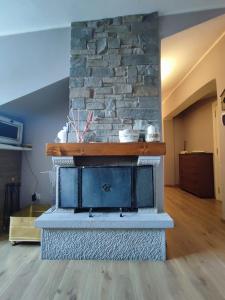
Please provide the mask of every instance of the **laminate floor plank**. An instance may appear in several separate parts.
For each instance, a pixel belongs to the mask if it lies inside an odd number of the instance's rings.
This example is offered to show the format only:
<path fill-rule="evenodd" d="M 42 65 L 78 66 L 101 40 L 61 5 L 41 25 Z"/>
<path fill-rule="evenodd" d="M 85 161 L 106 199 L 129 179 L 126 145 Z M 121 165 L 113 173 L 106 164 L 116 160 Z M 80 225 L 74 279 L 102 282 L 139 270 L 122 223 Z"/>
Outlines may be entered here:
<path fill-rule="evenodd" d="M 221 213 L 222 207 L 221 202 L 210 199 L 201 199 L 177 188 L 165 188 L 165 210 L 171 215 L 175 222 L 175 228 L 167 231 L 167 255 L 168 259 L 165 263 L 161 262 L 123 262 L 101 261 L 40 261 L 40 247 L 36 244 L 22 244 L 12 247 L 5 235 L 0 235 L 0 300 L 106 300 L 219 300 L 225 299 L 225 223 L 221 222 Z"/>

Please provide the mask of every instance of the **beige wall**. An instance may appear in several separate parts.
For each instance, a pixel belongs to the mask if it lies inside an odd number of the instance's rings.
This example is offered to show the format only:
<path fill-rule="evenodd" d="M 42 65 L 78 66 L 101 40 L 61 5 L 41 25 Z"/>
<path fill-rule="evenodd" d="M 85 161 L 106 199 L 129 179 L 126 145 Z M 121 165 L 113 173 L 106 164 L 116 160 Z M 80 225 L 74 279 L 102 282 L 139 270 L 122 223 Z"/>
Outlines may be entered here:
<path fill-rule="evenodd" d="M 162 106 L 163 118 L 171 118 L 175 116 L 179 110 L 181 111 L 183 106 L 183 108 L 188 106 L 192 100 L 192 96 L 197 93 L 199 89 L 216 79 L 217 99 L 220 108 L 220 101 L 219 97 L 225 87 L 225 70 L 224 66 L 225 54 L 225 33 L 215 46 L 194 69 L 182 82 L 169 98 L 164 101 Z M 220 121 L 219 123 L 220 137 L 219 145 L 220 144 L 220 173 L 222 179 L 225 177 L 225 128 Z M 221 196 L 223 203 L 223 217 L 225 220 L 225 184 L 223 184 L 224 180 L 221 181 Z"/>
<path fill-rule="evenodd" d="M 163 121 L 163 128 L 164 140 L 166 144 L 166 154 L 164 160 L 164 179 L 165 185 L 167 185 L 171 186 L 175 185 L 175 179 L 174 174 L 173 172 L 175 163 L 174 158 L 174 124 L 173 120 Z"/>
<path fill-rule="evenodd" d="M 164 140 L 166 144 L 166 149 L 167 149 L 164 161 L 165 170 L 164 175 L 164 179 L 165 185 L 175 185 L 179 184 L 179 171 L 178 156 L 180 152 L 180 151 L 184 149 L 183 126 L 183 122 L 182 118 L 178 117 L 175 118 L 171 120 L 164 120 L 163 124 L 164 126 Z"/>
<path fill-rule="evenodd" d="M 176 185 L 179 184 L 179 154 L 183 149 L 184 151 L 184 125 L 182 117 L 176 117 L 174 120 L 174 154 L 175 170 L 174 168 L 175 183 Z"/>
<path fill-rule="evenodd" d="M 223 64 L 225 57 L 225 33 L 223 37 L 217 44 L 185 79 L 170 96 L 170 97 L 163 101 L 162 111 L 163 115 L 163 119 L 167 118 L 171 118 L 175 116 L 178 111 L 181 111 L 186 108 L 190 105 L 193 98 L 193 95 L 197 94 L 200 89 L 205 86 L 208 87 L 208 82 L 216 81 L 217 95 L 219 96 L 222 92 L 225 87 L 225 69 Z M 192 101 L 196 102 L 200 97 Z M 190 101 L 189 105 L 186 104 Z"/>
<path fill-rule="evenodd" d="M 213 152 L 213 128 L 212 109 L 212 105 L 213 99 L 209 99 L 207 100 L 203 100 L 198 102 L 173 119 L 172 120 L 164 121 L 164 129 L 165 141 L 167 145 L 167 154 L 165 158 L 165 185 L 175 185 L 179 184 L 179 155 L 180 151 L 184 150 L 184 142 L 186 142 L 186 150 L 190 152 L 194 150 L 200 150 L 208 152 Z"/>
<path fill-rule="evenodd" d="M 213 152 L 213 130 L 212 107 L 212 101 L 200 101 L 182 113 L 180 117 L 183 119 L 183 138 L 186 143 L 186 150 L 190 152 L 194 150 L 202 150 L 208 152 Z"/>

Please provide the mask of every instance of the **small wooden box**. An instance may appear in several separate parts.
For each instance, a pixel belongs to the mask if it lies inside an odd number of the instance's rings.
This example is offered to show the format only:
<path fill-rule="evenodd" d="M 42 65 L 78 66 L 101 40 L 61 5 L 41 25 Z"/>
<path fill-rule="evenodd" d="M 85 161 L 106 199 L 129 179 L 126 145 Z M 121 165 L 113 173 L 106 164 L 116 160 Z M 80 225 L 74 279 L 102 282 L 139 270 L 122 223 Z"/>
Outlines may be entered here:
<path fill-rule="evenodd" d="M 16 213 L 12 216 L 10 218 L 9 241 L 13 244 L 17 242 L 27 241 L 34 242 L 40 242 L 40 230 L 34 226 L 34 223 L 37 217 L 39 216 L 50 207 L 47 205 L 33 204 Z"/>

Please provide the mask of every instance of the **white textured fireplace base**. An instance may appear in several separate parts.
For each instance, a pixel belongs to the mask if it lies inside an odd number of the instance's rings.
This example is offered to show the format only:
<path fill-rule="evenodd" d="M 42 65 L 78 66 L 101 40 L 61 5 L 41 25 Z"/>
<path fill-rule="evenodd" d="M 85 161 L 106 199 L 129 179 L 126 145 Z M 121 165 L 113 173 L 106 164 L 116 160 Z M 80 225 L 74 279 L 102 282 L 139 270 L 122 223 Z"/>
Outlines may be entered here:
<path fill-rule="evenodd" d="M 141 229 L 132 230 L 126 229 L 76 229 L 43 229 L 42 234 L 41 253 L 42 259 L 55 260 L 142 260 L 163 261 L 166 259 L 165 238 L 165 231 L 163 230 L 149 229 L 151 230 Z"/>
<path fill-rule="evenodd" d="M 37 219 L 36 226 L 42 228 L 41 255 L 42 259 L 55 260 L 65 260 L 69 259 L 80 260 L 141 260 L 164 261 L 166 258 L 166 248 L 165 229 L 173 227 L 173 222 L 169 215 L 165 213 L 124 213 L 124 217 L 120 218 L 119 213 L 93 213 L 93 217 L 89 218 L 87 213 L 79 213 L 75 214 L 71 211 L 59 210 L 53 211 L 49 210 Z"/>

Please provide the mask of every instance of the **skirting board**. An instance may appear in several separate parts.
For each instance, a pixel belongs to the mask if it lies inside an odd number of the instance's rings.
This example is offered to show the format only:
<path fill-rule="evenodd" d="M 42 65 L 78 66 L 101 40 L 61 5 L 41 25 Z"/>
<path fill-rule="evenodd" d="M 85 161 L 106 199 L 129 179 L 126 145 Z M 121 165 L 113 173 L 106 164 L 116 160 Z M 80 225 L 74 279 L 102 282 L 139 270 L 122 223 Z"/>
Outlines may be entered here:
<path fill-rule="evenodd" d="M 47 260 L 116 260 L 120 261 L 133 260 L 165 261 L 166 257 L 166 250 L 165 229 L 68 229 L 54 229 L 44 228 L 42 230 L 41 253 L 42 259 Z"/>

